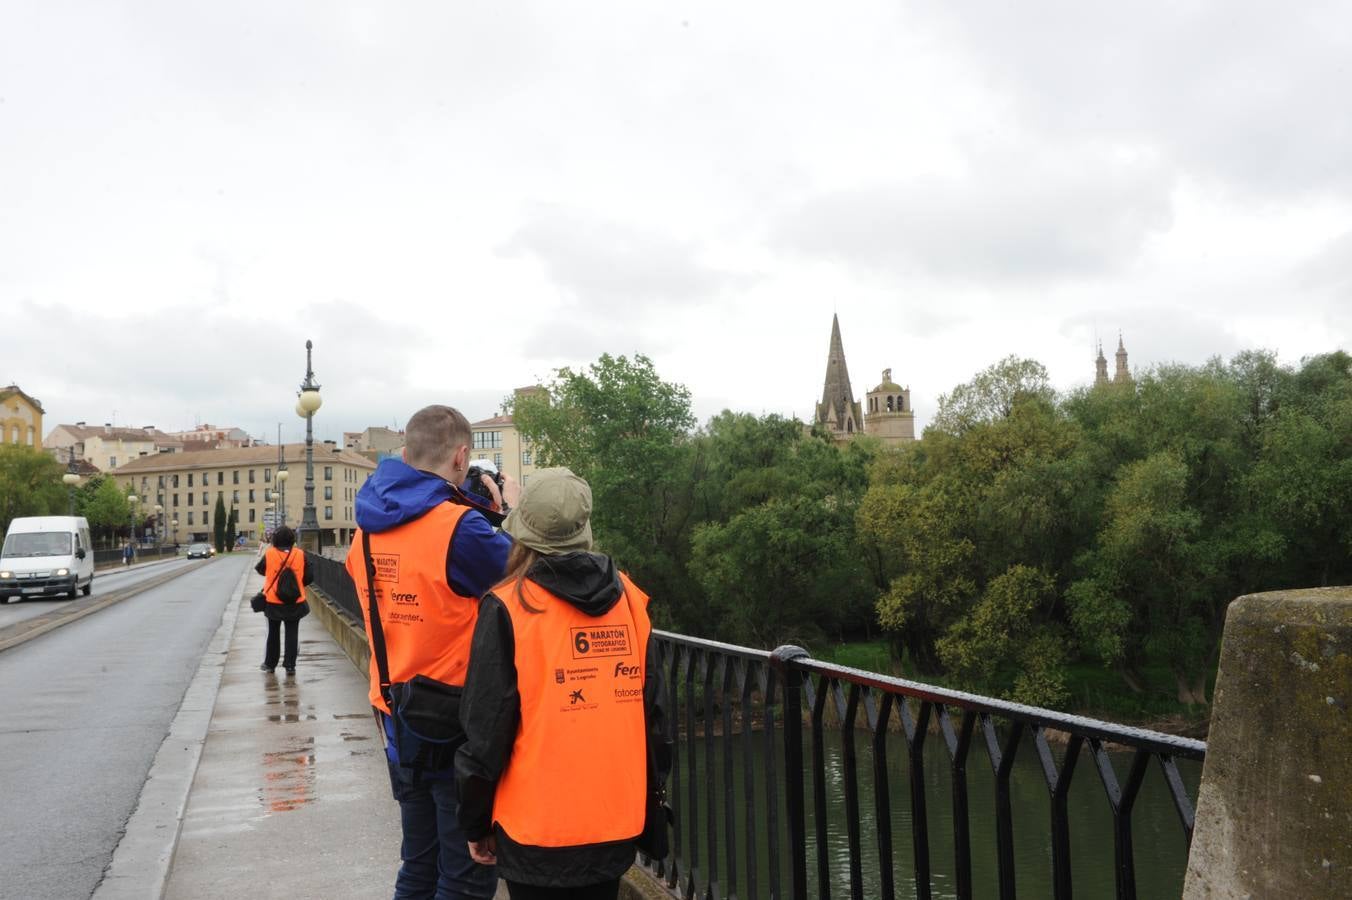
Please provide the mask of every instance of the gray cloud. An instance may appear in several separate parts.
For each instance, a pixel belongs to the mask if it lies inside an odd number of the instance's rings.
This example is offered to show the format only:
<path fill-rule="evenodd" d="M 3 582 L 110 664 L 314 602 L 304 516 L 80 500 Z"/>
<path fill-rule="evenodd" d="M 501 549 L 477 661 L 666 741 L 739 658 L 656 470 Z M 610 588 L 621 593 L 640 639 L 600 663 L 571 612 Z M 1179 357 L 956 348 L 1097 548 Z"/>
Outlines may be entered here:
<path fill-rule="evenodd" d="M 584 312 L 619 313 L 672 302 L 707 302 L 728 286 L 747 284 L 746 277 L 702 264 L 696 244 L 648 228 L 622 224 L 561 207 L 541 205 L 499 250 L 503 255 L 530 258 L 542 265 L 552 282 Z"/>
<path fill-rule="evenodd" d="M 1157 364 L 1178 363 L 1197 365 L 1214 356 L 1227 358 L 1250 346 L 1235 335 L 1222 315 L 1190 310 L 1181 306 L 1165 307 L 1100 308 L 1064 319 L 1060 333 L 1085 349 L 1083 376 L 1079 381 L 1088 382 L 1094 378 L 1094 341 L 1101 340 L 1111 376 L 1115 369 L 1115 354 L 1120 334 L 1128 354 L 1129 365 L 1134 374 Z M 1066 373 L 1057 373 L 1058 379 Z"/>
<path fill-rule="evenodd" d="M 843 261 L 901 275 L 926 274 L 959 281 L 1032 283 L 1116 273 L 1134 259 L 1148 236 L 1170 226 L 1171 173 L 1148 158 L 1120 158 L 1094 147 L 1075 153 L 984 154 L 973 159 L 973 171 L 967 178 L 920 179 L 829 193 L 812 197 L 787 214 L 776 228 L 774 239 L 784 249 Z"/>
<path fill-rule="evenodd" d="M 1296 8 L 1269 0 L 1239 0 L 1180 4 L 1163 0 L 1118 5 L 1049 0 L 1010 4 L 997 2 L 951 3 L 927 0 L 913 10 L 956 49 L 966 46 L 971 64 L 982 70 L 995 89 L 1013 104 L 1020 122 L 1052 143 L 1094 137 L 1125 145 L 1152 148 L 1198 177 L 1216 179 L 1244 192 L 1352 190 L 1352 117 L 1347 116 L 1347 97 L 1352 91 L 1352 46 L 1347 39 L 1346 4 L 1335 0 L 1311 0 Z"/>

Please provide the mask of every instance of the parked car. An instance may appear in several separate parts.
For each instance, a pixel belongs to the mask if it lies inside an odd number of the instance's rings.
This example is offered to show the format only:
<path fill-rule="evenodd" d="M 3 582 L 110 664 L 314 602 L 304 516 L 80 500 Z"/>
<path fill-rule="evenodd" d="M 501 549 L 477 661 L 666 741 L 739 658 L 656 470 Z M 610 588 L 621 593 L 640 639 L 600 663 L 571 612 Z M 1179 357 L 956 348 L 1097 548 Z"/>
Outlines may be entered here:
<path fill-rule="evenodd" d="M 214 555 L 213 547 L 205 543 L 194 543 L 189 545 L 186 555 L 188 559 L 198 558 L 207 559 Z"/>

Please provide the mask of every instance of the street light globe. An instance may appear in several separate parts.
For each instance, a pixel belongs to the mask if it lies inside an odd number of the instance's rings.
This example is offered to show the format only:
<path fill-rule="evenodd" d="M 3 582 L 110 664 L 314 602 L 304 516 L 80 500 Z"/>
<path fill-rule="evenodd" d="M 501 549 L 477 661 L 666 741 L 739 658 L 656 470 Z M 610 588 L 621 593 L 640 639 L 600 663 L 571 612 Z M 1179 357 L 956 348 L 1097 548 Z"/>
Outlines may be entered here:
<path fill-rule="evenodd" d="M 289 471 L 285 469 L 282 469 L 277 472 L 276 477 L 279 482 L 284 482 L 288 479 L 289 475 Z"/>
<path fill-rule="evenodd" d="M 312 389 L 303 391 L 299 394 L 298 406 L 307 412 L 312 414 L 318 411 L 322 404 L 322 399 L 318 391 Z"/>
<path fill-rule="evenodd" d="M 176 518 L 171 521 L 171 525 L 175 528 L 177 528 L 179 524 L 179 522 Z"/>
<path fill-rule="evenodd" d="M 139 502 L 139 498 L 134 493 L 128 495 L 127 497 L 128 503 L 135 504 Z"/>
<path fill-rule="evenodd" d="M 297 415 L 301 418 L 306 418 L 309 414 L 303 407 L 298 399 L 295 407 L 295 411 Z"/>
<path fill-rule="evenodd" d="M 81 477 L 77 473 L 69 472 L 62 475 L 62 482 L 68 486 L 72 487 L 76 485 L 81 481 Z"/>
<path fill-rule="evenodd" d="M 154 505 L 154 510 L 157 515 L 163 512 L 163 506 L 159 504 Z"/>

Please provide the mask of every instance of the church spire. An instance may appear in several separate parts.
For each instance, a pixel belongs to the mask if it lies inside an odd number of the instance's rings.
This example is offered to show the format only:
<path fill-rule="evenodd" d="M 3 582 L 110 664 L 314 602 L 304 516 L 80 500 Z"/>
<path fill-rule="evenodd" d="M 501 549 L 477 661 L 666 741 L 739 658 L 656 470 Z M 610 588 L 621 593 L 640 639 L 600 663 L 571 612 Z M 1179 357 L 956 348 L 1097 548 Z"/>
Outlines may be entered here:
<path fill-rule="evenodd" d="M 822 396 L 816 411 L 816 421 L 838 436 L 848 436 L 863 428 L 862 406 L 854 400 L 837 316 L 833 314 L 832 329 Z"/>
<path fill-rule="evenodd" d="M 1115 354 L 1116 362 L 1116 368 L 1113 380 L 1116 383 L 1122 383 L 1129 382 L 1131 378 L 1128 367 L 1128 355 L 1125 349 L 1121 333 L 1119 331 L 1119 345 Z"/>
<path fill-rule="evenodd" d="M 1095 363 L 1096 367 L 1095 382 L 1095 386 L 1107 384 L 1109 380 L 1107 372 L 1107 361 L 1104 355 L 1101 340 L 1098 344 L 1098 354 Z"/>

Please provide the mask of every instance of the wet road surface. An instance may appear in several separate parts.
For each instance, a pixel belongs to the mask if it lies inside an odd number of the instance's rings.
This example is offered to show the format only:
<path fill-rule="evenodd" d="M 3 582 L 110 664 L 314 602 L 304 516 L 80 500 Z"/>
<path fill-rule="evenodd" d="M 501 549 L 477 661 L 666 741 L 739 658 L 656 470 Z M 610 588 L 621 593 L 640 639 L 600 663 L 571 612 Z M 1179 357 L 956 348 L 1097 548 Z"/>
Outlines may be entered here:
<path fill-rule="evenodd" d="M 147 773 L 207 645 L 254 554 L 243 554 L 206 563 L 175 562 L 117 574 L 99 573 L 94 592 L 124 589 L 136 579 L 159 577 L 179 565 L 187 570 L 181 577 L 0 653 L 0 879 L 0 896 L 39 900 L 89 897 L 99 881 L 138 798 Z M 30 602 L 0 609 L 0 615 L 32 605 L 44 613 L 62 601 Z"/>
<path fill-rule="evenodd" d="M 189 571 L 193 568 L 204 566 L 208 561 L 177 559 L 172 561 L 152 563 L 127 569 L 114 568 L 96 571 L 90 596 L 95 598 L 122 591 L 139 583 L 177 571 Z M 60 611 L 76 601 L 63 597 L 47 597 L 11 598 L 7 602 L 0 602 L 0 628 L 53 611 Z M 252 559 L 254 554 L 246 554 Z"/>

